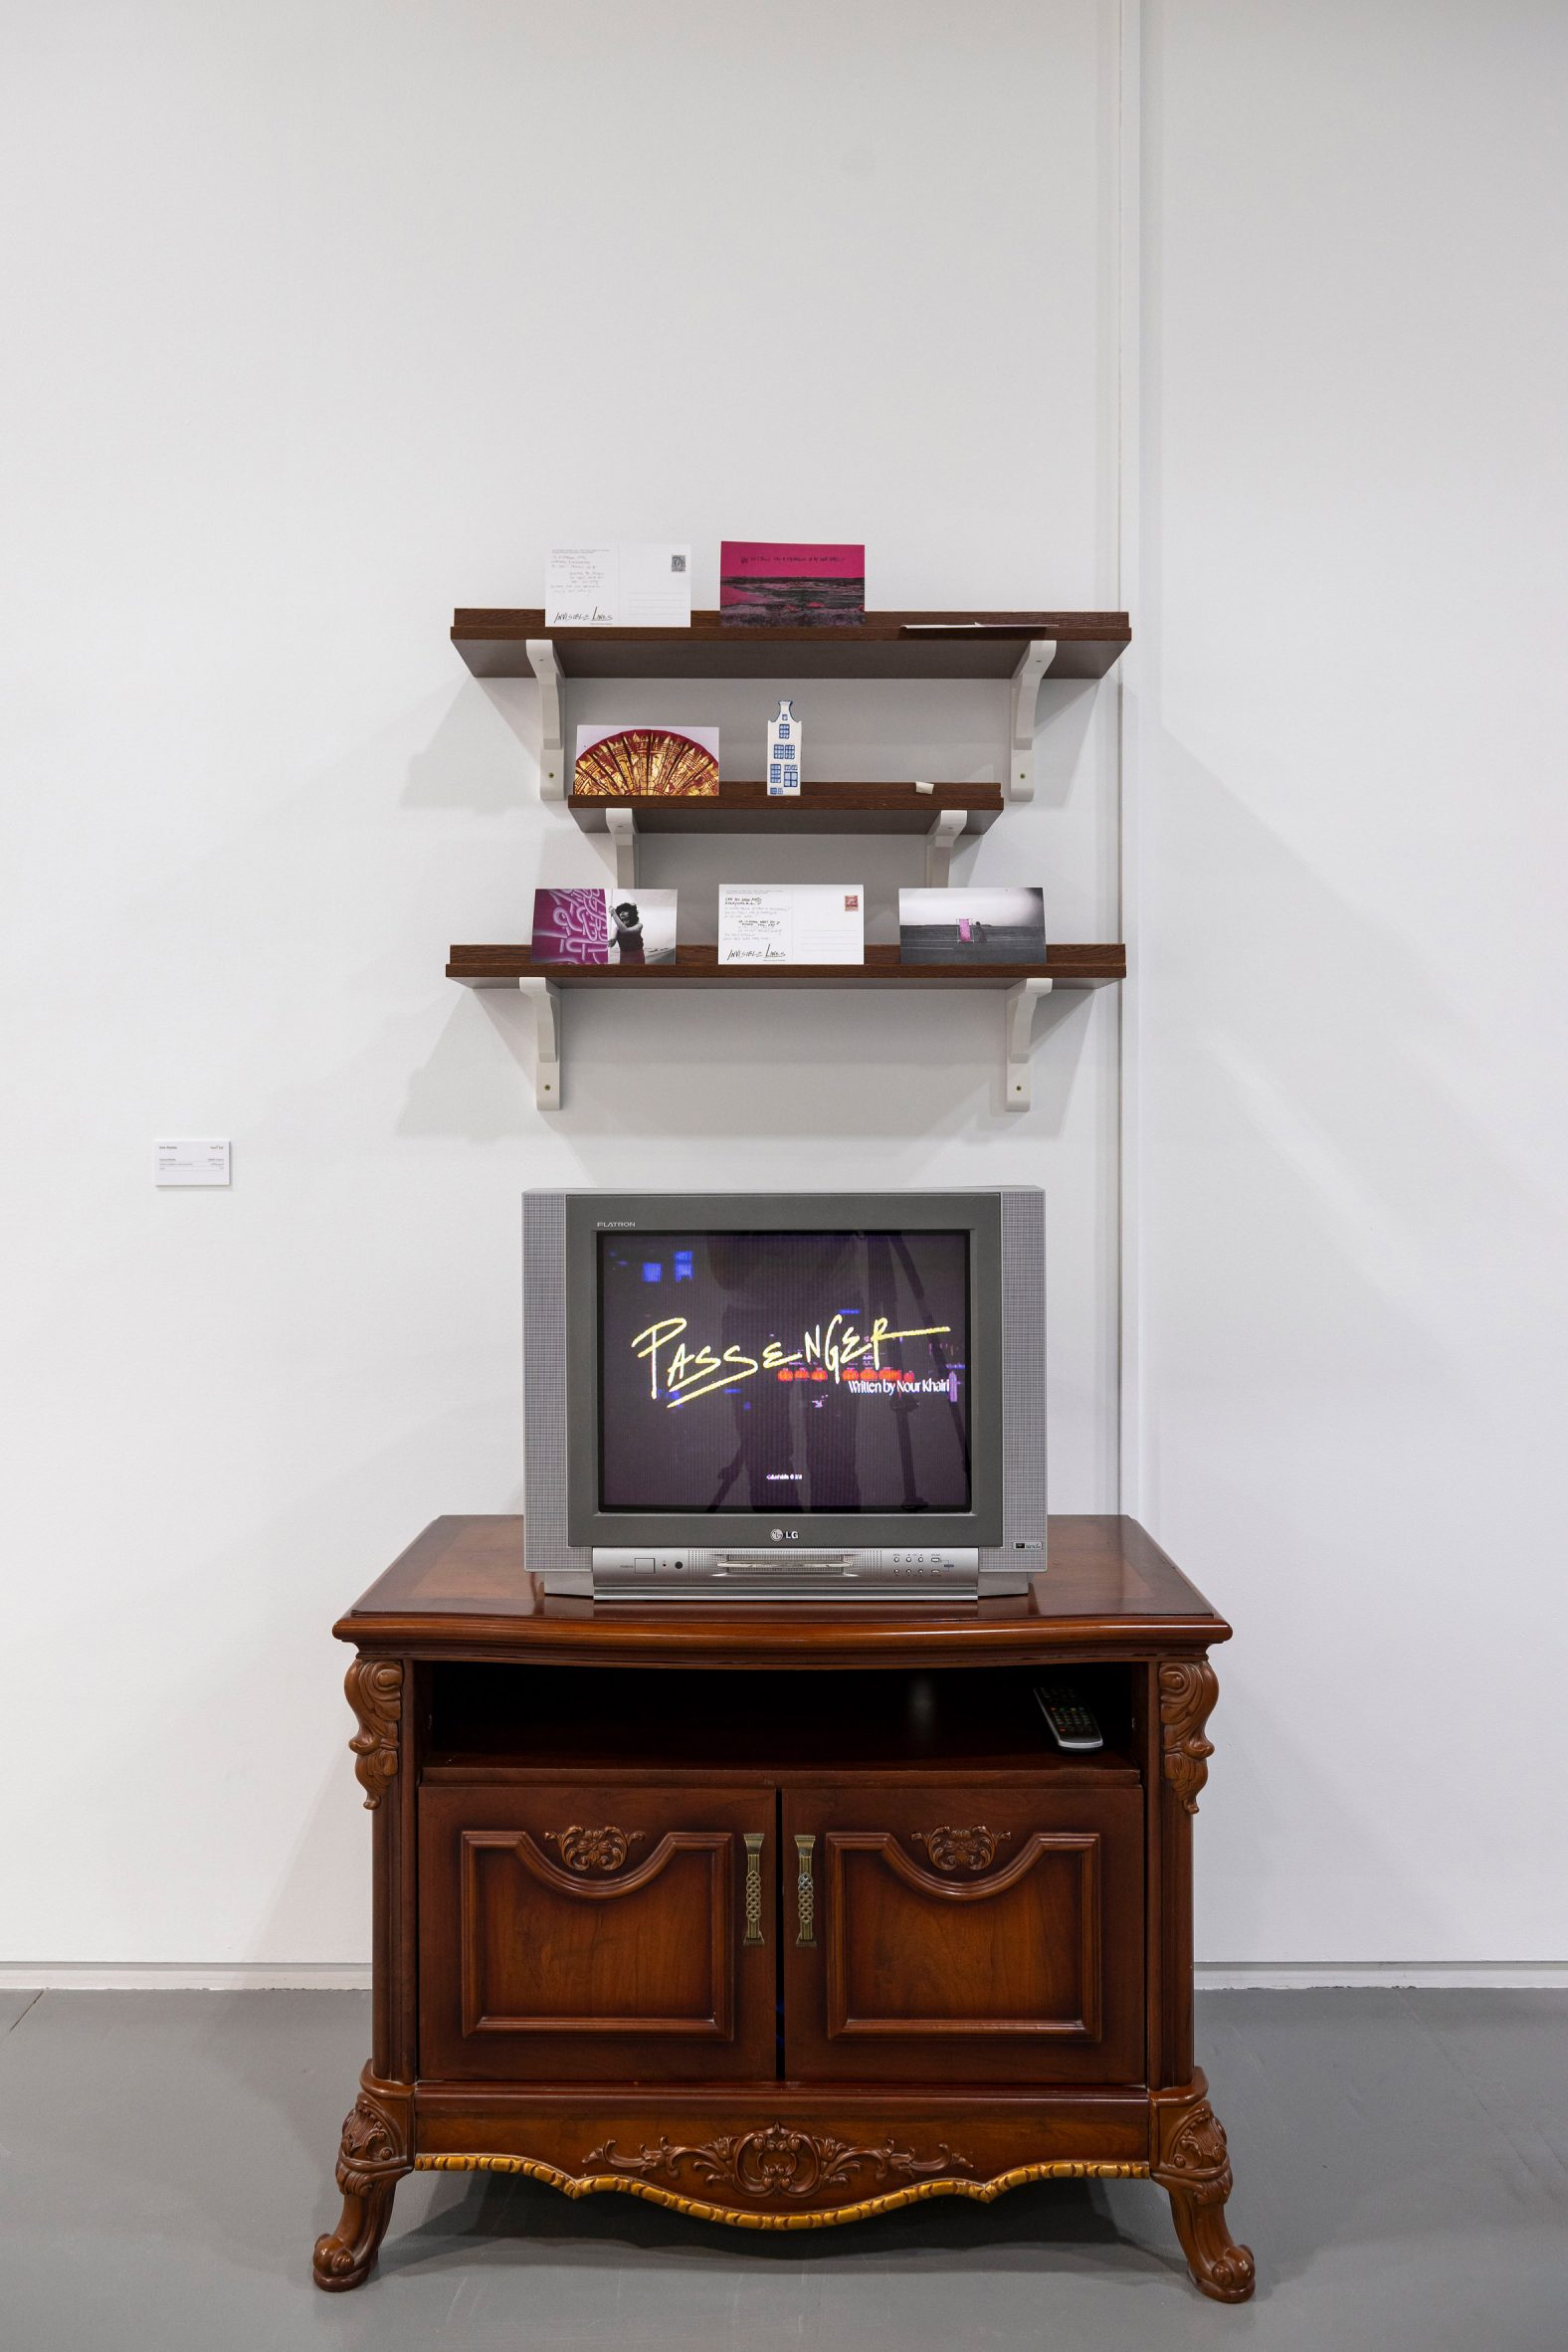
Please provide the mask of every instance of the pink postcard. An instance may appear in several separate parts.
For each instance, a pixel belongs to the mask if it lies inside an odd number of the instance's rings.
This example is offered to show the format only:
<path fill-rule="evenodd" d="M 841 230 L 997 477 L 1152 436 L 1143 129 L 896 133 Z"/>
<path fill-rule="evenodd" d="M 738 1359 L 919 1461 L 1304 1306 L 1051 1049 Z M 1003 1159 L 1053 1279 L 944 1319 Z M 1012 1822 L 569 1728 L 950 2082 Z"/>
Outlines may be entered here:
<path fill-rule="evenodd" d="M 865 618 L 865 554 L 864 545 L 809 543 L 722 542 L 720 569 L 720 620 L 724 624 L 779 627 L 856 627 Z"/>

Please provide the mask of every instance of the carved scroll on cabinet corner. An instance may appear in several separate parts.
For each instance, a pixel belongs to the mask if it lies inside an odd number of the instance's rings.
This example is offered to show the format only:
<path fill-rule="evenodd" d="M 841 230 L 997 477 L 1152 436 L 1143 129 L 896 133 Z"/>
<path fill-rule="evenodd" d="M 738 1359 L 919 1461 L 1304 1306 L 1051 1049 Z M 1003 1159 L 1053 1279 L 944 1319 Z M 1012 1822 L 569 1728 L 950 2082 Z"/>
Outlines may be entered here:
<path fill-rule="evenodd" d="M 365 1792 L 365 1809 L 377 1810 L 385 1789 L 398 1772 L 403 1668 L 400 1661 L 357 1658 L 351 1663 L 345 1677 L 345 1692 L 360 1728 L 348 1744 L 355 1757 L 355 1773 Z"/>
<path fill-rule="evenodd" d="M 1197 1798 L 1207 1780 L 1207 1760 L 1214 1753 L 1213 1744 L 1204 1735 L 1204 1727 L 1218 1695 L 1217 1675 L 1207 1660 L 1162 1663 L 1158 1676 L 1164 1770 L 1186 1812 L 1197 1814 Z"/>

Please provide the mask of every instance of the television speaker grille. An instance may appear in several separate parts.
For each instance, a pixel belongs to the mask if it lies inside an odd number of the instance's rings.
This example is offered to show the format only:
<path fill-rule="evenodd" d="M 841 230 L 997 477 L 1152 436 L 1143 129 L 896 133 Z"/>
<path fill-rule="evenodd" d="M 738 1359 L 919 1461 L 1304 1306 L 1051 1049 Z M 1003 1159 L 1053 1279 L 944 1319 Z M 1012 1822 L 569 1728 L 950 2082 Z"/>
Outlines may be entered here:
<path fill-rule="evenodd" d="M 589 1566 L 590 1554 L 570 1550 L 567 1531 L 566 1275 L 566 1201 L 560 1193 L 524 1194 L 523 1269 L 524 1542 L 527 1565 L 537 1575 Z"/>
<path fill-rule="evenodd" d="M 982 1570 L 1020 1567 L 1017 1545 L 1036 1546 L 1030 1568 L 1044 1566 L 1047 1505 L 1046 1364 L 1045 1357 L 1045 1202 L 1041 1191 L 1021 1188 L 1001 1192 L 1002 1294 L 1004 1318 L 1003 1441 L 1004 1525 L 1001 1550 L 981 1552 Z M 1020 1301 L 1024 1311 L 1008 1315 L 1010 1301 Z"/>

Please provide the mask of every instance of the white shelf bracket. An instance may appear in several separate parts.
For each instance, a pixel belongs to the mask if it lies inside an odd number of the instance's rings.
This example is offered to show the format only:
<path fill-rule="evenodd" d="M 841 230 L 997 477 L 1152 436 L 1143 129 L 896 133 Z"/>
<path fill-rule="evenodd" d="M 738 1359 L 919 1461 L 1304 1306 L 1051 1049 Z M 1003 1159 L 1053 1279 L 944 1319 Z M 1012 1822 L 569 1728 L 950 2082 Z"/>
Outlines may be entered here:
<path fill-rule="evenodd" d="M 614 849 L 616 884 L 619 889 L 635 889 L 638 885 L 638 836 L 635 812 L 629 809 L 610 808 L 606 812 L 606 823 Z"/>
<path fill-rule="evenodd" d="M 1031 1052 L 1036 1006 L 1053 990 L 1053 979 L 1032 976 L 1010 989 L 1005 1000 L 1005 1108 L 1014 1112 L 1028 1111 L 1032 1101 Z"/>
<path fill-rule="evenodd" d="M 561 1106 L 562 1086 L 561 1064 L 560 991 L 556 985 L 541 978 L 523 977 L 518 982 L 520 992 L 532 1001 L 536 1035 L 536 1069 L 535 1101 L 540 1110 L 554 1111 Z"/>
<path fill-rule="evenodd" d="M 1028 801 L 1034 798 L 1035 729 L 1039 686 L 1056 656 L 1056 641 L 1031 640 L 1011 683 L 1010 763 L 1007 796 L 1014 801 Z"/>
<path fill-rule="evenodd" d="M 540 798 L 563 798 L 565 791 L 564 724 L 564 683 L 551 640 L 525 640 L 525 650 L 539 687 L 541 717 Z"/>
<path fill-rule="evenodd" d="M 944 887 L 949 884 L 952 853 L 956 842 L 966 829 L 968 812 L 961 809 L 940 811 L 925 838 L 925 884 L 929 887 Z"/>

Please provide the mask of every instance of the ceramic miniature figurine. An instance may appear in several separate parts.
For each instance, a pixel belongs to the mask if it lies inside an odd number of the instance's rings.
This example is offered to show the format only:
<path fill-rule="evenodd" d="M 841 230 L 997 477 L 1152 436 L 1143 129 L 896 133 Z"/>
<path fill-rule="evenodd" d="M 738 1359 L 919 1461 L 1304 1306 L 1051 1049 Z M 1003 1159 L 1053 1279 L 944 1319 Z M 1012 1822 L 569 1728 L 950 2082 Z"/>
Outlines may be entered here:
<path fill-rule="evenodd" d="M 802 731 L 800 721 L 795 717 L 792 700 L 781 700 L 777 714 L 770 723 L 768 731 L 765 771 L 768 797 L 799 796 L 801 775 L 800 762 Z"/>

